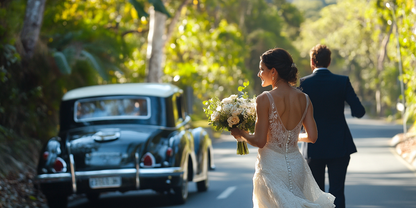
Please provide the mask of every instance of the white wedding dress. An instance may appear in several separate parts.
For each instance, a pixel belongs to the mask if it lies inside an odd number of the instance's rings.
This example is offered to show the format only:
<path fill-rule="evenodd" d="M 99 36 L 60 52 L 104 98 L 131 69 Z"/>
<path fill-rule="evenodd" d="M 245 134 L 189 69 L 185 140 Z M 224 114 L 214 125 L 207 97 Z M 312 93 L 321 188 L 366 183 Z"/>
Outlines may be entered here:
<path fill-rule="evenodd" d="M 276 207 L 283 208 L 331 208 L 335 207 L 333 204 L 335 197 L 328 193 L 321 191 L 314 178 L 307 163 L 299 151 L 297 143 L 303 120 L 305 117 L 309 102 L 308 96 L 305 94 L 307 102 L 306 108 L 301 120 L 293 130 L 287 130 L 283 124 L 276 109 L 273 98 L 267 91 L 266 93 L 271 103 L 271 109 L 269 113 L 269 124 L 268 141 L 264 147 L 258 150 L 255 173 L 253 179 L 253 201 L 254 207 L 265 208 L 272 208 Z"/>

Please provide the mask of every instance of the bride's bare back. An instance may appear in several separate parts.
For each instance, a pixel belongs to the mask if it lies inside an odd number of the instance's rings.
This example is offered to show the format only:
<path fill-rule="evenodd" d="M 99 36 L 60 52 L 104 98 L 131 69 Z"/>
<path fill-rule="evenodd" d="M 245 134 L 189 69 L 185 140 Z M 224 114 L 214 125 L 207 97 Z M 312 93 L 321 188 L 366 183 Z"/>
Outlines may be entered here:
<path fill-rule="evenodd" d="M 316 124 L 313 115 L 313 109 L 312 104 L 305 95 L 305 94 L 294 88 L 287 83 L 281 85 L 276 89 L 268 92 L 272 97 L 274 102 L 275 108 L 283 126 L 287 130 L 292 130 L 301 122 L 305 128 L 307 133 L 299 136 L 299 141 L 310 142 L 315 143 L 317 136 Z M 250 135 L 246 133 L 241 134 L 238 130 L 232 130 L 232 135 L 241 135 L 247 142 L 256 147 L 263 148 L 266 144 L 268 140 L 269 122 L 269 113 L 272 109 L 268 95 L 266 93 L 262 93 L 257 98 L 257 118 L 254 135 Z M 307 102 L 309 102 L 308 108 L 306 108 Z M 306 115 L 303 117 L 306 109 Z"/>
<path fill-rule="evenodd" d="M 297 126 L 303 115 L 306 107 L 306 98 L 304 94 L 298 90 L 293 88 L 287 88 L 289 89 L 281 90 L 277 89 L 269 92 L 272 96 L 275 104 L 276 109 L 282 122 L 286 130 L 291 130 Z"/>

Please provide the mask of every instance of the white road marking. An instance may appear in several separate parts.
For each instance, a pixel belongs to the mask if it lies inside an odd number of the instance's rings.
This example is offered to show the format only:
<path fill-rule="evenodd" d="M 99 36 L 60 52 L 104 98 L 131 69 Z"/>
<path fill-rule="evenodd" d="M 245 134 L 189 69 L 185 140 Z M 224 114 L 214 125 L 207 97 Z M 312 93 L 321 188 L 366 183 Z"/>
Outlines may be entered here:
<path fill-rule="evenodd" d="M 233 187 L 229 187 L 218 196 L 217 199 L 224 199 L 228 197 L 232 192 L 236 190 L 236 186 L 231 186 Z"/>

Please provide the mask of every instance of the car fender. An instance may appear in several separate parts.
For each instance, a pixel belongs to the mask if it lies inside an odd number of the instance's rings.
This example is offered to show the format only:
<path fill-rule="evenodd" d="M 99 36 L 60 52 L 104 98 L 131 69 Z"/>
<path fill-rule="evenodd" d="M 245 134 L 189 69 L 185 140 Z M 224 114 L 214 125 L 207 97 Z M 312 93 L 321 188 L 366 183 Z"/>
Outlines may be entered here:
<path fill-rule="evenodd" d="M 195 152 L 195 148 L 194 137 L 190 131 L 186 131 L 186 139 L 188 140 L 188 144 L 187 153 L 189 156 L 189 157 L 191 160 L 192 170 L 190 174 L 189 172 L 188 179 L 190 181 L 192 181 L 197 172 L 198 165 L 198 161 Z M 188 162 L 188 167 L 189 165 L 189 160 Z"/>
<path fill-rule="evenodd" d="M 203 170 L 204 166 L 209 158 L 208 151 L 209 145 L 210 147 L 210 143 L 209 136 L 207 139 L 206 134 L 207 136 L 206 132 L 203 128 L 199 127 L 194 129 L 193 128 L 192 133 L 194 138 L 195 154 L 197 158 L 198 167 L 197 170 L 197 174 L 199 174 L 204 171 Z"/>
<path fill-rule="evenodd" d="M 182 131 L 177 135 L 173 137 L 176 141 L 172 143 L 177 149 L 177 156 L 175 156 L 175 159 L 174 166 L 185 168 L 189 168 L 184 166 L 187 164 L 190 165 L 189 162 L 191 162 L 192 167 L 192 171 L 188 172 L 190 177 L 187 178 L 192 181 L 193 176 L 196 172 L 197 162 L 194 150 L 194 139 L 192 135 L 189 131 Z M 190 159 L 191 161 L 188 160 Z"/>
<path fill-rule="evenodd" d="M 209 163 L 209 170 L 215 170 L 214 156 L 213 153 L 212 141 L 209 136 L 208 132 L 204 129 L 200 127 L 200 132 L 199 136 L 201 141 L 200 140 L 201 145 L 200 145 L 203 149 L 206 154 L 208 158 L 207 159 Z"/>

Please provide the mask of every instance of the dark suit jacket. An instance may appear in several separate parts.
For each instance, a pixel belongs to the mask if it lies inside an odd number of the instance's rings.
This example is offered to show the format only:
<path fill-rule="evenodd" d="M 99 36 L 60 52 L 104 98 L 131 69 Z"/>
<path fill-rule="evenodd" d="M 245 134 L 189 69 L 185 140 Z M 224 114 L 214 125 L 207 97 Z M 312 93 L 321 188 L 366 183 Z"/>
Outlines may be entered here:
<path fill-rule="evenodd" d="M 345 118 L 344 112 L 345 102 L 349 104 L 352 116 L 360 118 L 364 116 L 365 110 L 351 85 L 349 78 L 346 76 L 337 75 L 332 73 L 328 70 L 319 70 L 310 75 L 300 79 L 300 87 L 303 92 L 309 95 L 314 109 L 314 117 L 317 125 L 318 133 L 318 138 L 315 144 L 309 143 L 308 146 L 308 157 L 314 159 L 325 159 L 338 158 L 349 155 L 357 151 L 351 134 Z"/>

